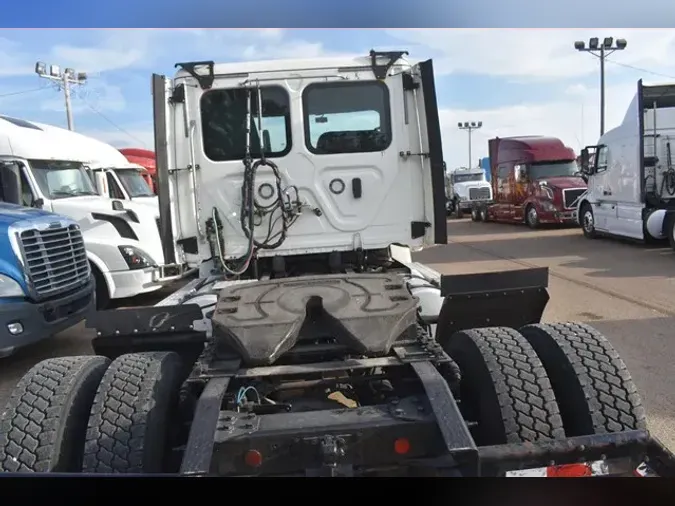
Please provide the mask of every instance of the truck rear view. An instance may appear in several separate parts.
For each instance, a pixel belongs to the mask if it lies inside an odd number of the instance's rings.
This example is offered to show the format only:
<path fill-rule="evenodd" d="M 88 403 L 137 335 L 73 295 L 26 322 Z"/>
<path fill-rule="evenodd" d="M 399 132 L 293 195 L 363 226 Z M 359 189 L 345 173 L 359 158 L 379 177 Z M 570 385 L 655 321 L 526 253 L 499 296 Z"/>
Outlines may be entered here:
<path fill-rule="evenodd" d="M 673 475 L 672 456 L 646 432 L 644 408 L 622 361 L 602 334 L 581 323 L 539 324 L 549 298 L 547 269 L 446 276 L 410 259 L 412 250 L 447 242 L 443 158 L 432 61 L 409 62 L 404 51 L 372 52 L 362 57 L 225 64 L 186 62 L 175 78 L 152 76 L 161 223 L 165 251 L 199 268 L 201 276 L 153 307 L 97 311 L 86 323 L 96 331 L 93 356 L 52 359 L 39 364 L 19 382 L 0 423 L 0 467 L 14 472 L 171 473 L 187 476 L 503 476 L 524 469 L 555 473 L 552 462 L 593 474 L 629 474 L 646 458 L 658 474 Z M 34 412 L 32 393 L 42 376 L 59 371 L 55 386 L 70 394 L 46 399 L 53 417 L 37 429 L 37 440 L 25 436 L 23 412 Z"/>

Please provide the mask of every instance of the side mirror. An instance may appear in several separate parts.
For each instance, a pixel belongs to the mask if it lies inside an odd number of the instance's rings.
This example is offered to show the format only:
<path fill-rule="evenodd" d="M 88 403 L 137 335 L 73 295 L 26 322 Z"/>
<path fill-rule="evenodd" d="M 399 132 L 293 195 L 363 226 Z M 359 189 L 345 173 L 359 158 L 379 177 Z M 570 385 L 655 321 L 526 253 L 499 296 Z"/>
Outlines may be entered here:
<path fill-rule="evenodd" d="M 581 152 L 580 169 L 583 174 L 588 175 L 591 173 L 590 160 L 590 156 L 588 148 L 584 148 Z"/>
<path fill-rule="evenodd" d="M 39 198 L 32 201 L 32 207 L 39 209 L 42 209 L 44 206 L 44 200 L 43 198 Z"/>
<path fill-rule="evenodd" d="M 125 211 L 124 206 L 122 202 L 118 200 L 113 200 L 112 205 L 112 209 L 115 211 Z"/>

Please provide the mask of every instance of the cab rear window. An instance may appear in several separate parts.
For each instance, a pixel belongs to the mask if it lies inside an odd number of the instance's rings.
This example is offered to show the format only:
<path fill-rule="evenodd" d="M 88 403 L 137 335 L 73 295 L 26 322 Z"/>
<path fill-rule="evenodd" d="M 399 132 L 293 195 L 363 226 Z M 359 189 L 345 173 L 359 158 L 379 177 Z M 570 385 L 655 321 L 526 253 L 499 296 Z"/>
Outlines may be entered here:
<path fill-rule="evenodd" d="M 392 141 L 388 87 L 384 84 L 376 81 L 366 82 L 340 82 L 311 84 L 303 92 L 303 102 L 305 137 L 306 148 L 312 153 L 321 155 L 332 154 L 379 152 L 387 149 Z"/>

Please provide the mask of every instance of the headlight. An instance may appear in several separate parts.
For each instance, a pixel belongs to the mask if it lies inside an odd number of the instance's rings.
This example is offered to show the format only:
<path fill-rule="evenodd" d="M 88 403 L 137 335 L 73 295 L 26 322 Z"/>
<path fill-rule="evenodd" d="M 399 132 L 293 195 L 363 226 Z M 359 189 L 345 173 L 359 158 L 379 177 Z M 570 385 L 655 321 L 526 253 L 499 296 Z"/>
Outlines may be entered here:
<path fill-rule="evenodd" d="M 551 201 L 545 200 L 540 202 L 540 204 L 544 211 L 555 211 L 555 207 Z"/>
<path fill-rule="evenodd" d="M 0 297 L 24 297 L 25 295 L 24 291 L 18 282 L 11 278 L 7 276 L 0 274 Z"/>
<path fill-rule="evenodd" d="M 149 267 L 154 267 L 155 263 L 148 254 L 138 248 L 131 246 L 119 246 L 119 249 L 128 266 L 132 270 L 141 269 Z"/>

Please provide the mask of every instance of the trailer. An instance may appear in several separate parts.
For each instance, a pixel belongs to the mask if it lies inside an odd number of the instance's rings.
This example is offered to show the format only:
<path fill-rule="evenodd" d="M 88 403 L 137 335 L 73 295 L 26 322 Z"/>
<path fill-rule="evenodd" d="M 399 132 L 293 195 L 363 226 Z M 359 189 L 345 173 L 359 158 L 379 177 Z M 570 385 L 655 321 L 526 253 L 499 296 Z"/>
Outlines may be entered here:
<path fill-rule="evenodd" d="M 153 307 L 97 311 L 86 322 L 95 332 L 94 355 L 47 359 L 22 377 L 0 419 L 0 470 L 19 473 L 168 474 L 187 476 L 436 476 L 675 475 L 674 456 L 647 432 L 644 408 L 626 367 L 605 337 L 584 323 L 539 323 L 549 299 L 547 269 L 446 276 L 412 260 L 411 251 L 447 242 L 443 158 L 432 61 L 410 62 L 405 51 L 371 53 L 365 57 L 219 64 L 209 61 L 182 63 L 175 78 L 152 75 L 161 230 L 166 257 L 199 268 L 200 276 Z"/>

